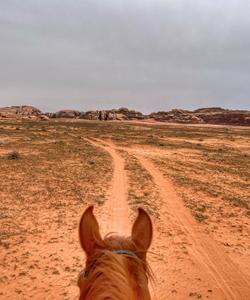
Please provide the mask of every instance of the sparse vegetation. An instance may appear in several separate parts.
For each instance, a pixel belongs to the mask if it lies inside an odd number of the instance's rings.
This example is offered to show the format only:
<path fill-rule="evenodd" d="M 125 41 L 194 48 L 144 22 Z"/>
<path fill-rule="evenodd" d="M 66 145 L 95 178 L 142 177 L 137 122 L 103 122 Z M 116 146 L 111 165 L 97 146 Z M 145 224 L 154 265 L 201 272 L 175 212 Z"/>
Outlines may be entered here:
<path fill-rule="evenodd" d="M 21 158 L 21 154 L 20 156 L 19 152 L 15 151 L 11 151 L 13 152 L 9 152 L 7 155 L 7 159 L 12 160 L 16 160 Z"/>
<path fill-rule="evenodd" d="M 128 197 L 129 203 L 133 210 L 137 209 L 138 207 L 143 206 L 147 210 L 149 214 L 152 214 L 159 218 L 159 212 L 155 203 L 159 196 L 149 173 L 143 168 L 138 160 L 135 156 L 129 154 L 125 151 L 119 151 L 125 159 L 125 169 L 127 172 L 129 180 L 129 184 Z"/>
<path fill-rule="evenodd" d="M 86 135 L 73 127 L 66 128 L 57 124 L 49 125 L 47 130 L 43 130 L 44 124 L 24 122 L 16 131 L 15 122 L 2 122 L 0 128 L 0 139 L 9 141 L 1 144 L 0 153 L 1 177 L 5 179 L 0 181 L 0 251 L 1 255 L 0 266 L 10 275 L 5 280 L 0 275 L 0 284 L 10 284 L 10 277 L 18 274 L 18 286 L 23 282 L 32 282 L 32 286 L 43 276 L 49 282 L 51 273 L 54 279 L 64 273 L 65 265 L 69 264 L 77 270 L 81 270 L 83 257 L 79 247 L 79 262 L 76 263 L 68 254 L 68 250 L 78 246 L 77 233 L 78 220 L 85 206 L 101 200 L 106 201 L 106 193 L 112 174 L 111 157 L 104 151 L 91 145 L 81 137 Z M 76 273 L 70 272 L 66 280 L 65 291 L 70 280 L 76 280 Z M 62 251 L 54 251 L 53 247 L 48 249 L 48 245 L 61 245 Z M 48 269 L 41 265 L 40 258 L 44 264 L 48 263 Z M 39 249 L 47 249 L 42 256 Z M 18 152 L 12 152 L 13 147 Z M 25 287 L 22 292 L 25 296 Z M 14 162 L 9 162 L 9 157 Z M 26 251 L 30 250 L 29 256 Z M 68 259 L 73 260 L 68 263 Z"/>
<path fill-rule="evenodd" d="M 30 284 L 39 283 L 39 289 L 45 293 L 52 280 L 62 279 L 64 283 L 61 293 L 62 297 L 72 299 L 71 285 L 75 285 L 77 272 L 83 268 L 83 259 L 81 250 L 78 246 L 77 233 L 78 221 L 84 207 L 91 204 L 101 205 L 105 203 L 112 176 L 112 161 L 110 155 L 104 150 L 89 143 L 85 138 L 95 138 L 112 141 L 120 149 L 119 154 L 123 156 L 129 181 L 128 192 L 129 205 L 135 209 L 142 204 L 157 221 L 161 218 L 161 199 L 151 176 L 140 164 L 140 154 L 152 161 L 162 174 L 171 180 L 188 210 L 192 213 L 195 223 L 235 255 L 239 252 L 242 258 L 248 250 L 244 242 L 248 231 L 250 212 L 249 168 L 250 146 L 250 134 L 248 130 L 237 128 L 176 126 L 107 122 L 90 122 L 50 120 L 46 124 L 32 121 L 17 122 L 5 120 L 0 122 L 0 160 L 1 170 L 0 193 L 0 249 L 1 253 L 0 264 L 9 276 L 1 275 L 0 284 L 7 285 L 13 292 L 13 297 L 24 297 Z M 161 249 L 163 253 L 168 248 L 178 249 L 178 259 L 182 261 L 183 255 L 189 257 L 188 245 L 179 242 L 179 238 L 183 233 L 173 234 L 175 228 L 165 228 L 164 224 L 160 226 L 163 234 L 169 238 L 169 245 Z M 187 297 L 200 298 L 211 294 L 212 290 L 199 292 L 187 292 Z M 10 161 L 8 157 L 14 148 L 17 152 Z M 13 286 L 13 277 L 18 281 L 19 286 Z M 177 293 L 176 286 L 172 292 Z M 44 282 L 39 281 L 42 275 Z M 225 241 L 229 236 L 231 241 Z"/>

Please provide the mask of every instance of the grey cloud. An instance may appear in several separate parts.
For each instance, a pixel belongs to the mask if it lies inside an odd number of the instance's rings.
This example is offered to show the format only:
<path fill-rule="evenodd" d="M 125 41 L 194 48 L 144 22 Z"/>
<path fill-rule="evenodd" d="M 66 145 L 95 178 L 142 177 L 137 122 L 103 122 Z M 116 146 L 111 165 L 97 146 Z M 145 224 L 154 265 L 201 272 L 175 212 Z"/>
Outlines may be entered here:
<path fill-rule="evenodd" d="M 221 0 L 215 1 L 205 0 L 201 1 L 197 0 L 108 0 L 104 1 L 36 0 L 11 0 L 0 2 L 0 105 L 22 104 L 26 103 L 36 105 L 49 111 L 65 107 L 79 108 L 83 110 L 100 107 L 112 107 L 127 106 L 145 111 L 150 111 L 175 107 L 192 108 L 202 106 L 220 106 L 236 108 L 250 108 L 250 20 L 248 16 L 250 9 L 250 2 L 246 0 Z"/>

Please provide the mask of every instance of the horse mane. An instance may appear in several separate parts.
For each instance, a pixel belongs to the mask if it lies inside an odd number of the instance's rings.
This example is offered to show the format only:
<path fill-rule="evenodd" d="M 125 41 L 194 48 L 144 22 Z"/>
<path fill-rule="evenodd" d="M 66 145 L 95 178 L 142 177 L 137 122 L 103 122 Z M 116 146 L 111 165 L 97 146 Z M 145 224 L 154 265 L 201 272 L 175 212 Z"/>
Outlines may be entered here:
<path fill-rule="evenodd" d="M 106 299 L 113 300 L 117 299 L 122 300 L 150 299 L 149 292 L 148 294 L 147 278 L 152 279 L 152 274 L 148 264 L 147 264 L 146 259 L 140 257 L 140 253 L 136 250 L 136 246 L 130 238 L 126 238 L 109 234 L 105 236 L 103 243 L 103 247 L 96 249 L 94 253 L 87 259 L 86 266 L 87 277 L 85 286 L 79 300 L 102 300 Z M 120 249 L 125 249 L 134 252 L 137 256 L 119 255 L 111 251 Z"/>

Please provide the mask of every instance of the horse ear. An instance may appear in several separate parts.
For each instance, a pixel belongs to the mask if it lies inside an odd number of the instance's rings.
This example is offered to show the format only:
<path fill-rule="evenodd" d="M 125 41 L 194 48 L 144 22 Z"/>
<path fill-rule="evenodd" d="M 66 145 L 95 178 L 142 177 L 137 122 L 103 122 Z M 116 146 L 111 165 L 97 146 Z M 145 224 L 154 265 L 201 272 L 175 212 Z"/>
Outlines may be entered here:
<path fill-rule="evenodd" d="M 152 222 L 149 215 L 146 212 L 146 211 L 139 207 L 138 211 L 138 215 L 133 225 L 132 230 L 132 234 L 131 236 L 133 241 L 139 250 L 145 253 L 147 253 L 146 252 L 150 246 L 152 240 L 153 230 L 152 226 Z"/>
<path fill-rule="evenodd" d="M 103 243 L 103 241 L 100 234 L 99 227 L 98 223 L 93 213 L 94 206 L 91 206 L 86 209 L 81 218 L 79 226 L 79 235 L 81 246 L 88 256 L 92 253 L 97 246 L 101 246 Z"/>

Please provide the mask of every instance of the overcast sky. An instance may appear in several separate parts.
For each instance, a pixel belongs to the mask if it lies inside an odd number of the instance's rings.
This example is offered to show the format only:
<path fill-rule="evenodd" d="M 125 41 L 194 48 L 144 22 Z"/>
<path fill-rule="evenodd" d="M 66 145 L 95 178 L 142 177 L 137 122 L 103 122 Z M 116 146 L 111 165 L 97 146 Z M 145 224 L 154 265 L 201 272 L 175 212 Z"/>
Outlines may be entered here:
<path fill-rule="evenodd" d="M 93 109 L 125 107 L 133 108 L 145 112 L 181 108 L 190 109 L 211 106 L 221 106 L 227 108 L 235 108 L 250 109 L 250 0 L 244 0 L 34 0 L 0 0 L 0 106 L 27 104 L 33 105 L 45 111 L 53 111 L 64 108 L 71 108 L 83 110 Z"/>

